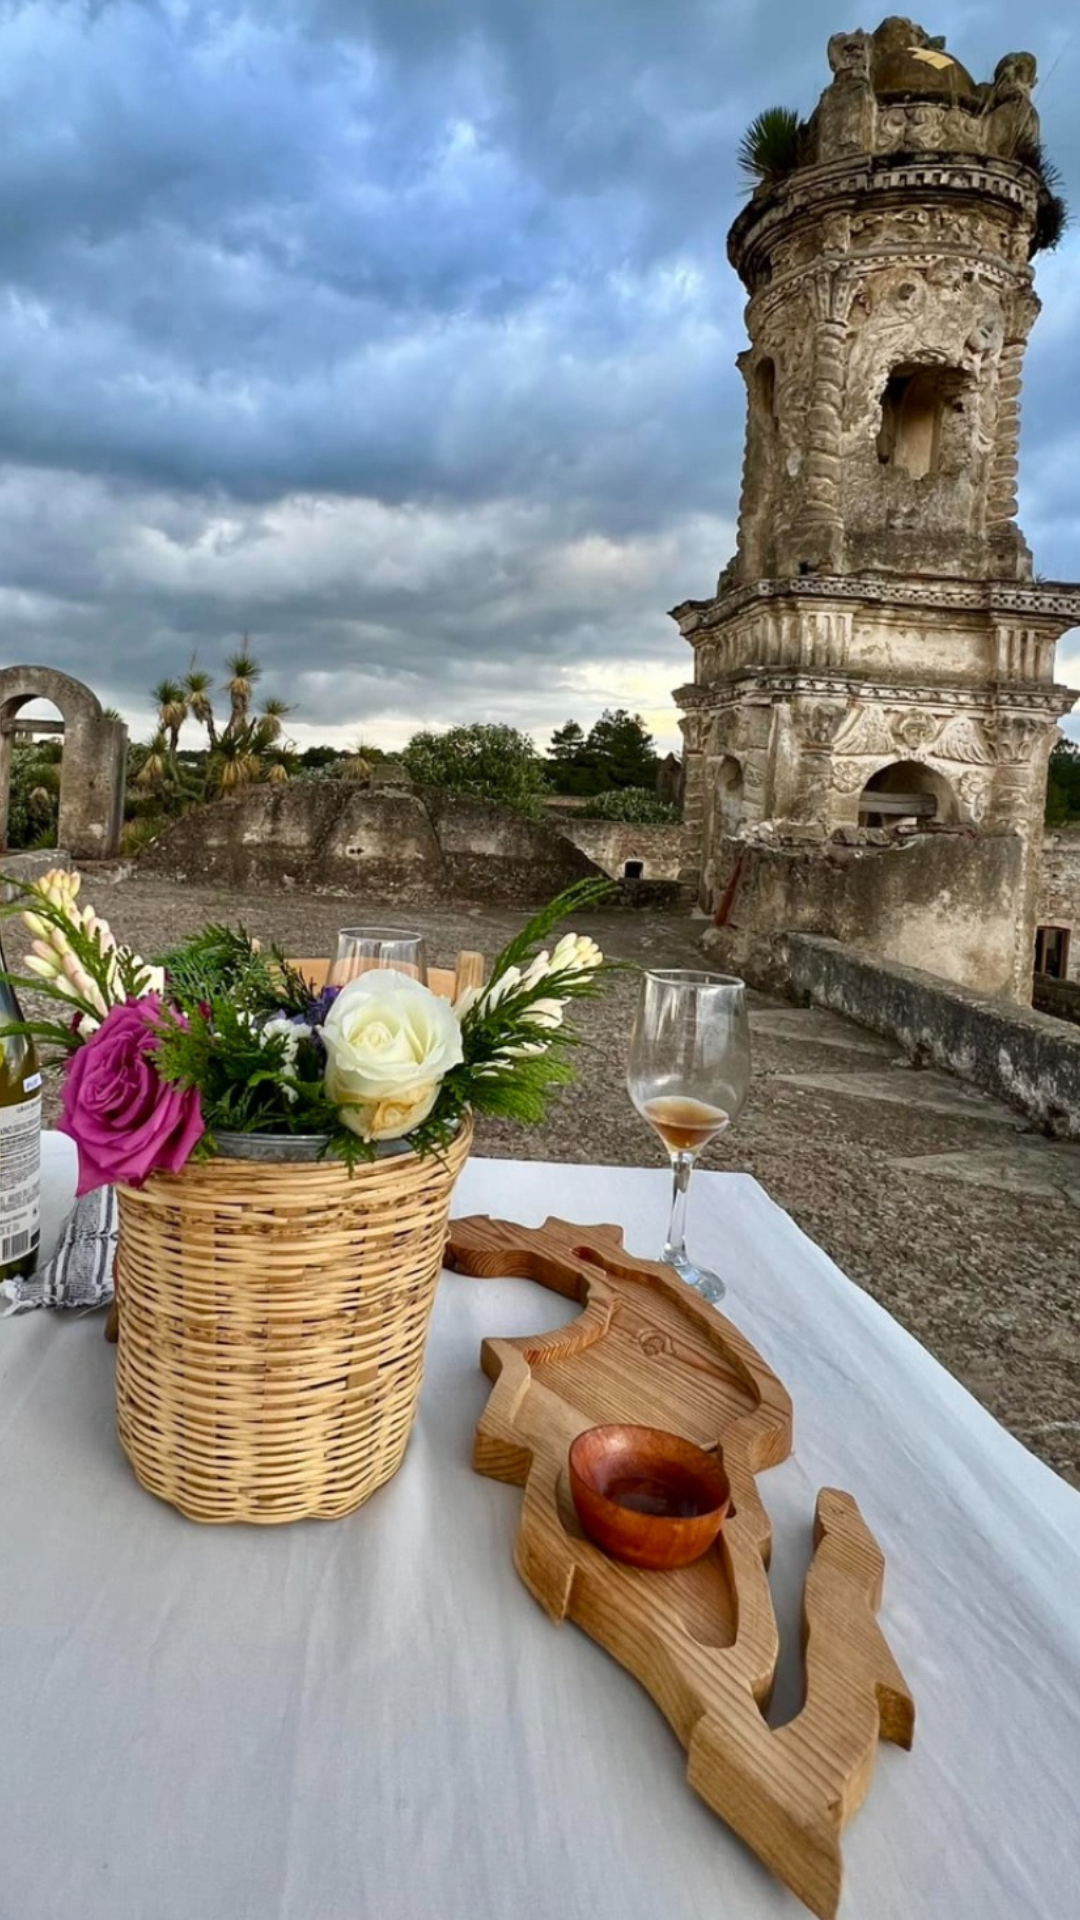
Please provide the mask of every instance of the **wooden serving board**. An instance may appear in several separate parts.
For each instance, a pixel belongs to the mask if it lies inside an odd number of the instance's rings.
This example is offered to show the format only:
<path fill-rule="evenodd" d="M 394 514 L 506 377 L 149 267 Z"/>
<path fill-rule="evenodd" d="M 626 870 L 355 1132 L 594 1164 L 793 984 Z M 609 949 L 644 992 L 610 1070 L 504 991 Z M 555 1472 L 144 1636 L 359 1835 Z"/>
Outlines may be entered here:
<path fill-rule="evenodd" d="M 914 1703 L 876 1618 L 882 1595 L 884 1558 L 850 1494 L 827 1488 L 817 1495 L 813 1558 L 804 1589 L 805 1704 L 789 1725 L 772 1730 L 764 1718 L 777 1666 L 779 1640 L 767 1575 L 772 1533 L 754 1478 L 791 1451 L 791 1402 L 784 1387 L 738 1330 L 662 1265 L 628 1256 L 619 1229 L 549 1221 L 537 1231 L 477 1216 L 452 1222 L 446 1265 L 476 1276 L 525 1276 L 582 1303 L 585 1310 L 567 1326 L 532 1338 L 484 1341 L 481 1365 L 495 1384 L 475 1437 L 476 1471 L 525 1488 L 514 1561 L 525 1585 L 554 1620 L 572 1619 L 641 1681 L 687 1749 L 689 1783 L 814 1913 L 832 1920 L 841 1895 L 841 1830 L 869 1789 L 879 1738 L 911 1746 Z M 579 1431 L 609 1421 L 659 1426 L 722 1453 L 733 1502 L 716 1548 L 690 1568 L 664 1572 L 638 1571 L 608 1557 L 583 1535 L 569 1493 L 566 1454 Z"/>

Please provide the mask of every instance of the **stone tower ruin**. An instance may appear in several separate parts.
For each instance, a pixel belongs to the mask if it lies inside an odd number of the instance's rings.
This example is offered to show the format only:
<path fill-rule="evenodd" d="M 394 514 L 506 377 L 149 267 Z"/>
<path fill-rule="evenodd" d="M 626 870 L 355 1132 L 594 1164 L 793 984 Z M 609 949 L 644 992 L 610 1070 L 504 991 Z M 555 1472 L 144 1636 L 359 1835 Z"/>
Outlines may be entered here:
<path fill-rule="evenodd" d="M 1007 54 L 990 83 L 976 84 L 943 44 L 906 19 L 889 18 L 873 33 L 836 34 L 827 47 L 833 77 L 808 122 L 799 125 L 729 232 L 728 256 L 747 288 L 749 348 L 739 358 L 749 397 L 737 554 L 721 575 L 715 599 L 685 602 L 673 614 L 694 652 L 694 682 L 677 693 L 686 745 L 685 815 L 700 874 L 701 904 L 713 912 L 732 888 L 739 846 L 854 830 L 967 828 L 966 879 L 952 907 L 997 918 L 993 941 L 970 944 L 951 966 L 908 950 L 892 954 L 985 987 L 1028 998 L 1047 763 L 1059 718 L 1076 696 L 1054 682 L 1055 641 L 1080 619 L 1080 588 L 1034 581 L 1031 556 L 1015 519 L 1021 371 L 1027 338 L 1038 311 L 1030 258 L 1051 237 L 1055 205 L 1030 95 L 1037 68 L 1030 54 Z M 983 870 L 994 878 L 980 907 L 972 835 L 1001 842 Z M 893 935 L 871 925 L 861 941 L 886 951 Z M 816 931 L 846 934 L 818 904 Z M 768 916 L 767 888 L 741 912 Z"/>

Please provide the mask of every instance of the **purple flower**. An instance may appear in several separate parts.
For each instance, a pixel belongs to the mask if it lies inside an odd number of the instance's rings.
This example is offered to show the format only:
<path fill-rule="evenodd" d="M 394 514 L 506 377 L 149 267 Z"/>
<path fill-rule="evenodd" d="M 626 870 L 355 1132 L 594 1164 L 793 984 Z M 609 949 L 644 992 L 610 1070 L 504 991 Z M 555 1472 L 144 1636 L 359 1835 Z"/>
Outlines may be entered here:
<path fill-rule="evenodd" d="M 198 1089 L 180 1089 L 161 1080 L 154 1067 L 155 1025 L 163 1012 L 159 995 L 150 995 L 113 1006 L 93 1035 L 69 1060 L 65 1075 L 60 1129 L 76 1142 L 79 1161 L 78 1196 L 111 1182 L 139 1185 L 154 1171 L 179 1172 L 205 1130 Z"/>
<path fill-rule="evenodd" d="M 319 1027 L 324 1023 L 331 1007 L 341 991 L 341 987 L 337 985 L 326 985 L 310 1003 L 302 1017 L 304 1022 L 313 1027 Z"/>
<path fill-rule="evenodd" d="M 320 1030 L 331 1008 L 341 991 L 341 986 L 327 985 L 310 1002 L 302 1015 L 293 1016 L 292 1024 L 302 1026 L 314 1054 L 318 1072 L 321 1077 L 326 1065 L 326 1051 Z"/>

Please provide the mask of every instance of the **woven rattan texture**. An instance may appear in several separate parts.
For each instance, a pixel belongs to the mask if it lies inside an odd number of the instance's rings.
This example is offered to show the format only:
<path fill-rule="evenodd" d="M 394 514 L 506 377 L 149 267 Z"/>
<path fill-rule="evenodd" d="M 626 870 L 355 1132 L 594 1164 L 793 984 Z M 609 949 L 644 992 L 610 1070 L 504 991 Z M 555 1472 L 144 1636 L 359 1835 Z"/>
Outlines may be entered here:
<path fill-rule="evenodd" d="M 429 1318 L 442 1261 L 452 1188 L 470 1149 L 471 1123 L 442 1157 L 397 1156 L 349 1172 L 338 1162 L 264 1165 L 216 1158 L 172 1176 L 154 1176 L 140 1189 L 119 1188 L 117 1409 L 120 1440 L 142 1485 L 197 1521 L 272 1524 L 308 1517 L 338 1518 L 360 1506 L 400 1466 L 416 1411 Z"/>

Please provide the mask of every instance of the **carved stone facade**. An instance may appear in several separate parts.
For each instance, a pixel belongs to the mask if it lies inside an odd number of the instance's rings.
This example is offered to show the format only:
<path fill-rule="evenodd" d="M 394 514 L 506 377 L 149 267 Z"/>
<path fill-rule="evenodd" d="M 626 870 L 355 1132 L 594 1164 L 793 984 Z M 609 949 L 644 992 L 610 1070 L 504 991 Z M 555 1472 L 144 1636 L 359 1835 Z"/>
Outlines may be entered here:
<path fill-rule="evenodd" d="M 1054 682 L 1055 641 L 1080 619 L 1080 588 L 1033 582 L 1031 555 L 1014 520 L 1021 369 L 1027 336 L 1039 309 L 1029 263 L 1044 184 L 1039 175 L 1031 55 L 1006 55 L 992 82 L 977 86 L 938 41 L 907 20 L 889 19 L 873 34 L 836 35 L 828 46 L 834 77 L 806 128 L 805 164 L 755 194 L 730 231 L 728 254 L 747 287 L 749 347 L 739 358 L 749 397 L 737 554 L 721 576 L 716 599 L 682 604 L 673 614 L 694 652 L 694 683 L 678 691 L 686 749 L 685 811 L 706 908 L 713 908 L 724 869 L 721 842 L 771 820 L 836 830 L 873 815 L 873 795 L 919 794 L 922 818 L 948 825 L 1015 831 L 1025 843 L 1011 980 L 994 983 L 1023 998 L 1029 991 L 1046 764 L 1058 721 L 1075 696 Z"/>

